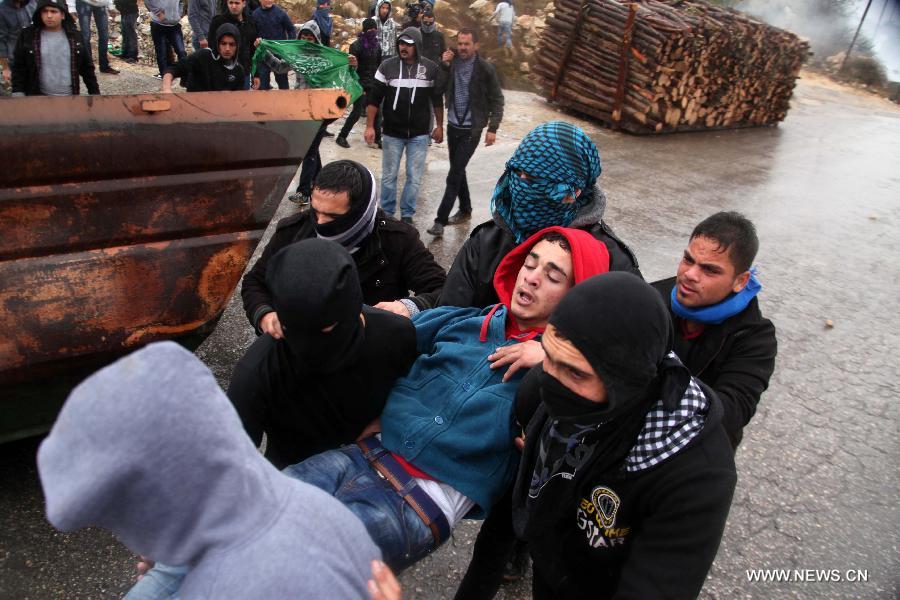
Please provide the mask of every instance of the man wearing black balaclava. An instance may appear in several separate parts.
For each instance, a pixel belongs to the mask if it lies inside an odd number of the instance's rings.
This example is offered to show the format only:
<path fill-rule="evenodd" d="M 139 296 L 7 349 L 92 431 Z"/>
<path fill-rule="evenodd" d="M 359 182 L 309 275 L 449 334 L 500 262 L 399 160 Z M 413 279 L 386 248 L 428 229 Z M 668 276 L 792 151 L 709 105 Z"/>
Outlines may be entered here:
<path fill-rule="evenodd" d="M 266 334 L 256 340 L 237 364 L 227 394 L 235 406 L 248 433 L 255 444 L 260 445 L 263 431 L 267 434 L 266 457 L 279 468 L 356 439 L 366 425 L 379 415 L 395 379 L 405 374 L 416 357 L 415 329 L 409 320 L 389 312 L 365 306 L 354 262 L 350 254 L 337 242 L 320 239 L 308 239 L 286 246 L 268 262 L 266 277 L 283 332 L 282 340 Z"/>
<path fill-rule="evenodd" d="M 258 333 L 267 333 L 279 340 L 283 335 L 278 313 L 273 305 L 271 288 L 266 278 L 267 264 L 279 250 L 296 241 L 317 237 L 335 241 L 347 249 L 356 265 L 365 303 L 409 317 L 434 304 L 444 284 L 446 273 L 422 242 L 415 227 L 401 222 L 387 215 L 378 207 L 377 188 L 372 172 L 360 163 L 342 159 L 325 165 L 317 176 L 312 194 L 310 209 L 278 221 L 275 232 L 259 259 L 243 278 L 241 293 L 247 317 Z"/>
<path fill-rule="evenodd" d="M 528 542 L 534 565 L 533 598 L 696 598 L 716 554 L 737 480 L 729 440 L 721 423 L 722 405 L 713 391 L 691 375 L 672 351 L 673 329 L 667 309 L 654 289 L 631 274 L 611 272 L 591 278 L 571 289 L 554 311 L 542 341 L 547 358 L 524 379 L 517 398 L 517 419 L 527 425 L 523 456 L 513 496 L 516 533 Z"/>

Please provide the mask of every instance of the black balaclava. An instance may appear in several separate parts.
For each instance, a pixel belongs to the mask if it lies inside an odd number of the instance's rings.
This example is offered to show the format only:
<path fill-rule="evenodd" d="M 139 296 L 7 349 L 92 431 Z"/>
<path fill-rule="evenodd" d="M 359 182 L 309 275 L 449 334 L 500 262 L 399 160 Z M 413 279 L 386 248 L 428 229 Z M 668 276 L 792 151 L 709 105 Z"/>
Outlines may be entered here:
<path fill-rule="evenodd" d="M 611 272 L 587 280 L 571 290 L 561 301 L 548 321 L 584 355 L 606 387 L 607 400 L 596 413 L 605 421 L 613 420 L 648 395 L 673 346 L 673 330 L 669 311 L 654 289 L 633 274 Z"/>
<path fill-rule="evenodd" d="M 336 242 L 352 253 L 357 250 L 373 231 L 378 203 L 374 176 L 368 168 L 354 161 L 346 160 L 337 162 L 347 163 L 359 172 L 362 182 L 362 190 L 358 195 L 350 197 L 350 207 L 347 213 L 329 222 L 322 224 L 315 223 L 315 228 L 318 238 Z M 313 212 L 314 223 L 316 217 Z"/>
<path fill-rule="evenodd" d="M 355 361 L 362 348 L 364 337 L 364 328 L 360 319 L 363 297 L 354 260 L 346 250 L 334 242 L 313 238 L 290 244 L 274 255 L 267 268 L 266 281 L 272 291 L 273 303 L 284 332 L 285 340 L 292 354 L 312 372 L 329 373 Z M 326 332 L 321 331 L 333 325 L 333 330 Z"/>

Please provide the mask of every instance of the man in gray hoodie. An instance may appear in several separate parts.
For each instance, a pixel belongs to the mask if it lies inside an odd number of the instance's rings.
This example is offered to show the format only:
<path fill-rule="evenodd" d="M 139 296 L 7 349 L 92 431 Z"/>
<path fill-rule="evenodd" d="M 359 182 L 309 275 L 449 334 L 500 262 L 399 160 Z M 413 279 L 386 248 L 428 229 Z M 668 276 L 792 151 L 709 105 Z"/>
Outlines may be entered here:
<path fill-rule="evenodd" d="M 238 416 L 211 373 L 197 358 L 173 342 L 153 344 L 96 373 L 72 391 L 53 429 L 38 451 L 38 469 L 45 495 L 48 521 L 63 532 L 96 525 L 111 531 L 132 551 L 179 567 L 184 576 L 173 581 L 180 598 L 258 599 L 285 598 L 368 598 L 367 582 L 371 561 L 381 556 L 359 519 L 327 493 L 278 473 L 259 453 L 245 433 Z M 139 581 L 128 597 L 170 597 L 161 573 L 154 569 Z"/>
<path fill-rule="evenodd" d="M 151 15 L 151 34 L 154 46 L 159 72 L 157 76 L 161 80 L 166 71 L 168 54 L 167 45 L 175 50 L 179 62 L 186 58 L 183 36 L 180 20 L 182 11 L 181 0 L 144 0 L 145 5 Z"/>

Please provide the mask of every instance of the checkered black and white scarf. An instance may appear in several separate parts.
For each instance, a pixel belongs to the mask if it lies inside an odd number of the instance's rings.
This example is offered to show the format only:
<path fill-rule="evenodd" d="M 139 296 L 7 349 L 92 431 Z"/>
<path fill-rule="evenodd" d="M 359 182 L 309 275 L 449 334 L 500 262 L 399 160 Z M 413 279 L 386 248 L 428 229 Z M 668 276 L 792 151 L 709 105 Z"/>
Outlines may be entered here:
<path fill-rule="evenodd" d="M 658 400 L 647 414 L 644 424 L 635 444 L 625 458 L 624 469 L 628 472 L 636 472 L 650 468 L 661 463 L 686 447 L 703 429 L 709 409 L 709 401 L 695 378 L 692 377 L 677 407 L 671 411 L 666 409 L 662 399 Z"/>

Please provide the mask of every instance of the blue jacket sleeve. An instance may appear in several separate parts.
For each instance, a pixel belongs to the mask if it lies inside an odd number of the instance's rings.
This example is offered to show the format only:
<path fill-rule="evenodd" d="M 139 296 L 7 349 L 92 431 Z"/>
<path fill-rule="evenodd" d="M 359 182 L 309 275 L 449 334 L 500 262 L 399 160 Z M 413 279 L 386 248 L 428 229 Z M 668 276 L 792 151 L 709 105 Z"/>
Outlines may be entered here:
<path fill-rule="evenodd" d="M 445 327 L 462 320 L 477 316 L 483 311 L 478 308 L 461 308 L 446 306 L 422 311 L 412 318 L 413 323 L 416 329 L 417 349 L 418 354 L 428 353 L 431 349 L 438 334 Z"/>
<path fill-rule="evenodd" d="M 295 26 L 286 12 L 282 10 L 281 15 L 281 23 L 282 23 L 285 35 L 285 39 L 292 40 L 296 39 L 297 34 Z"/>

